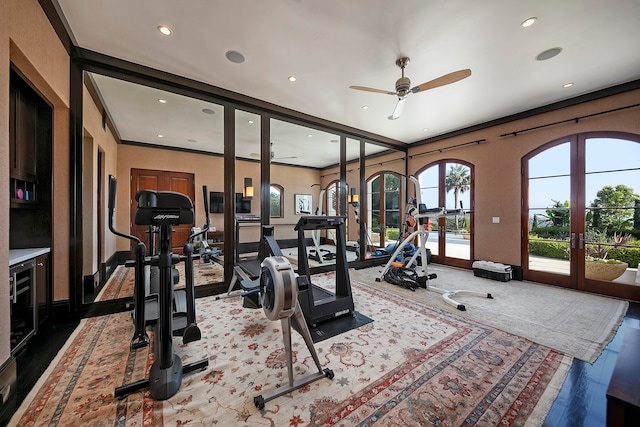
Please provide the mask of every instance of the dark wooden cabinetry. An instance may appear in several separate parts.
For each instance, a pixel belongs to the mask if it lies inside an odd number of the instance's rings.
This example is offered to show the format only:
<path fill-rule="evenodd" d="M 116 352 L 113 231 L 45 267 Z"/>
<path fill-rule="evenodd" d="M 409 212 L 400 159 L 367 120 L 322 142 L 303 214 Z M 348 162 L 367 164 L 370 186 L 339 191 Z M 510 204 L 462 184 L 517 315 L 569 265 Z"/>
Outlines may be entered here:
<path fill-rule="evenodd" d="M 10 216 L 9 245 L 10 249 L 41 247 L 52 247 L 52 150 L 53 128 L 53 108 L 30 85 L 13 66 L 10 73 L 9 112 L 9 196 Z"/>
<path fill-rule="evenodd" d="M 12 79 L 10 93 L 10 170 L 10 175 L 15 178 L 31 182 L 35 182 L 37 173 L 36 166 L 36 139 L 37 117 L 37 99 L 34 99 L 21 81 L 17 79 Z"/>
<path fill-rule="evenodd" d="M 11 208 L 32 207 L 38 199 L 37 189 L 38 185 L 38 147 L 50 131 L 43 132 L 43 128 L 51 129 L 51 109 L 19 75 L 16 71 L 12 70 L 10 78 L 10 109 L 9 132 L 10 194 Z"/>

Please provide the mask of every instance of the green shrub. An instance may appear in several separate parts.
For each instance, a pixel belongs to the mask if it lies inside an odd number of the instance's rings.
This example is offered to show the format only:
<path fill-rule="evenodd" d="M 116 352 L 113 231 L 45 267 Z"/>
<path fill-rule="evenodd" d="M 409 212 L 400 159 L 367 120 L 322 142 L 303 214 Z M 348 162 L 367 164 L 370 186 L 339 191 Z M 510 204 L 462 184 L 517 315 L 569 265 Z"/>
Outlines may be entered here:
<path fill-rule="evenodd" d="M 531 255 L 559 259 L 569 259 L 568 248 L 568 242 L 562 241 L 554 241 L 542 240 L 530 237 L 529 244 L 529 254 Z"/>
<path fill-rule="evenodd" d="M 557 241 L 543 240 L 533 236 L 529 236 L 529 254 L 531 255 L 559 259 L 569 259 L 568 250 L 569 246 L 567 241 Z M 615 248 L 611 247 L 608 252 L 607 259 L 613 259 L 628 263 L 630 268 L 637 268 L 640 262 L 640 248 L 635 247 L 631 248 L 627 248 L 619 247 Z"/>
<path fill-rule="evenodd" d="M 637 268 L 640 261 L 640 248 L 623 248 L 619 247 L 617 248 L 612 248 L 609 250 L 607 258 L 610 259 L 615 259 L 624 262 L 628 263 L 630 268 Z"/>
<path fill-rule="evenodd" d="M 399 237 L 399 229 L 395 228 L 390 228 L 386 230 L 386 237 L 388 241 L 397 241 Z"/>
<path fill-rule="evenodd" d="M 569 226 L 554 226 L 542 227 L 532 226 L 530 234 L 535 235 L 541 238 L 554 239 L 565 238 L 569 236 Z"/>

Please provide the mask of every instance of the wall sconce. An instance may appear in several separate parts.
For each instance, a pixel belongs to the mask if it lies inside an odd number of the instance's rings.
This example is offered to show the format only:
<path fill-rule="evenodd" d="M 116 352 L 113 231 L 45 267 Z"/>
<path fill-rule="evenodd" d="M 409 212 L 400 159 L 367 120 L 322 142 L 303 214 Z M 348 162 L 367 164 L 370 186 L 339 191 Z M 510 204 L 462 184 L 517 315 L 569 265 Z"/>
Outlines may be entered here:
<path fill-rule="evenodd" d="M 244 178 L 244 198 L 247 198 L 252 199 L 254 194 L 252 183 L 252 178 Z"/>
<path fill-rule="evenodd" d="M 351 193 L 347 195 L 347 202 L 353 206 L 354 207 L 358 207 L 359 197 L 356 193 L 356 189 L 355 188 L 351 188 L 350 191 Z"/>

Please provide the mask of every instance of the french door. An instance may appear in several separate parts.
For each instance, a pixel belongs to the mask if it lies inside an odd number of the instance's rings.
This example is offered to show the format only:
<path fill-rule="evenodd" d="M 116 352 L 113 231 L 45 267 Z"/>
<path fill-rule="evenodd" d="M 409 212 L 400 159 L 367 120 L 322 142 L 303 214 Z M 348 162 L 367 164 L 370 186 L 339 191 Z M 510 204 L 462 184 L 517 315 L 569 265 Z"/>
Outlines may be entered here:
<path fill-rule="evenodd" d="M 366 226 L 368 237 L 368 251 L 375 251 L 375 248 L 383 248 L 392 243 L 396 243 L 398 239 L 400 230 L 400 222 L 401 178 L 398 174 L 387 172 L 383 172 L 370 177 L 367 181 L 367 193 L 368 201 L 367 205 Z"/>
<path fill-rule="evenodd" d="M 640 190 L 640 136 L 628 133 L 599 133 L 579 134 L 551 142 L 532 152 L 523 159 L 523 212 L 522 216 L 523 240 L 523 273 L 525 279 L 640 301 L 640 285 L 637 271 L 640 254 Z"/>
<path fill-rule="evenodd" d="M 421 200 L 428 209 L 442 207 L 442 214 L 430 218 L 427 226 L 430 230 L 427 246 L 431 251 L 433 262 L 465 268 L 470 268 L 473 258 L 473 166 L 458 160 L 444 159 L 429 165 L 419 173 L 420 190 Z"/>

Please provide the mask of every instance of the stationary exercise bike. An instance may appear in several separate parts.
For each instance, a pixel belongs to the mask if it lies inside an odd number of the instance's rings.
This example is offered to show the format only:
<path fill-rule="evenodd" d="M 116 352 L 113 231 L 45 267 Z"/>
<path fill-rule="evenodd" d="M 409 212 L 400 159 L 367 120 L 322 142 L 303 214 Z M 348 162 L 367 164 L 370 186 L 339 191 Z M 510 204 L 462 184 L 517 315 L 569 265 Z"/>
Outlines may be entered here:
<path fill-rule="evenodd" d="M 420 283 L 421 282 L 427 290 L 436 292 L 442 295 L 444 301 L 462 311 L 466 310 L 465 305 L 452 299 L 457 295 L 469 295 L 483 297 L 491 299 L 493 298 L 491 294 L 474 291 L 464 290 L 460 290 L 450 291 L 430 285 L 430 281 L 437 278 L 437 274 L 429 273 L 427 268 L 428 260 L 427 250 L 426 246 L 429 232 L 427 225 L 429 218 L 459 214 L 458 210 L 452 211 L 448 211 L 442 208 L 427 209 L 425 205 L 421 203 L 421 198 L 420 185 L 418 179 L 413 176 L 408 176 L 409 180 L 415 185 L 416 200 L 412 216 L 417 223 L 417 229 L 406 237 L 398 246 L 380 274 L 375 280 L 379 282 L 384 279 L 388 281 L 387 275 L 398 257 L 405 249 L 406 246 L 418 239 L 419 243 L 418 247 L 409 259 L 405 260 L 403 268 L 409 269 L 413 273 L 413 277 Z"/>
<path fill-rule="evenodd" d="M 176 192 L 143 190 L 137 195 L 138 205 L 134 220 L 137 225 L 155 225 L 159 227 L 159 252 L 157 257 L 146 258 L 146 245 L 135 237 L 118 232 L 113 228 L 113 218 L 117 181 L 114 177 L 110 175 L 109 195 L 110 229 L 115 234 L 137 242 L 134 248 L 135 260 L 135 282 L 134 289 L 135 311 L 135 331 L 131 347 L 137 348 L 148 344 L 149 340 L 145 327 L 144 274 L 144 265 L 157 262 L 159 270 L 159 317 L 155 326 L 154 359 L 148 378 L 115 388 L 114 397 L 121 398 L 128 394 L 148 387 L 153 398 L 157 400 L 165 400 L 176 394 L 180 387 L 183 373 L 204 369 L 208 364 L 208 360 L 204 359 L 183 366 L 180 357 L 173 352 L 174 295 L 172 269 L 175 264 L 181 261 L 185 261 L 187 312 L 184 317 L 183 339 L 185 343 L 200 339 L 201 333 L 195 322 L 195 297 L 193 283 L 193 248 L 188 238 L 184 256 L 174 255 L 171 251 L 171 239 L 174 225 L 193 224 L 193 205 L 187 196 Z M 205 212 L 208 210 L 205 196 Z"/>

